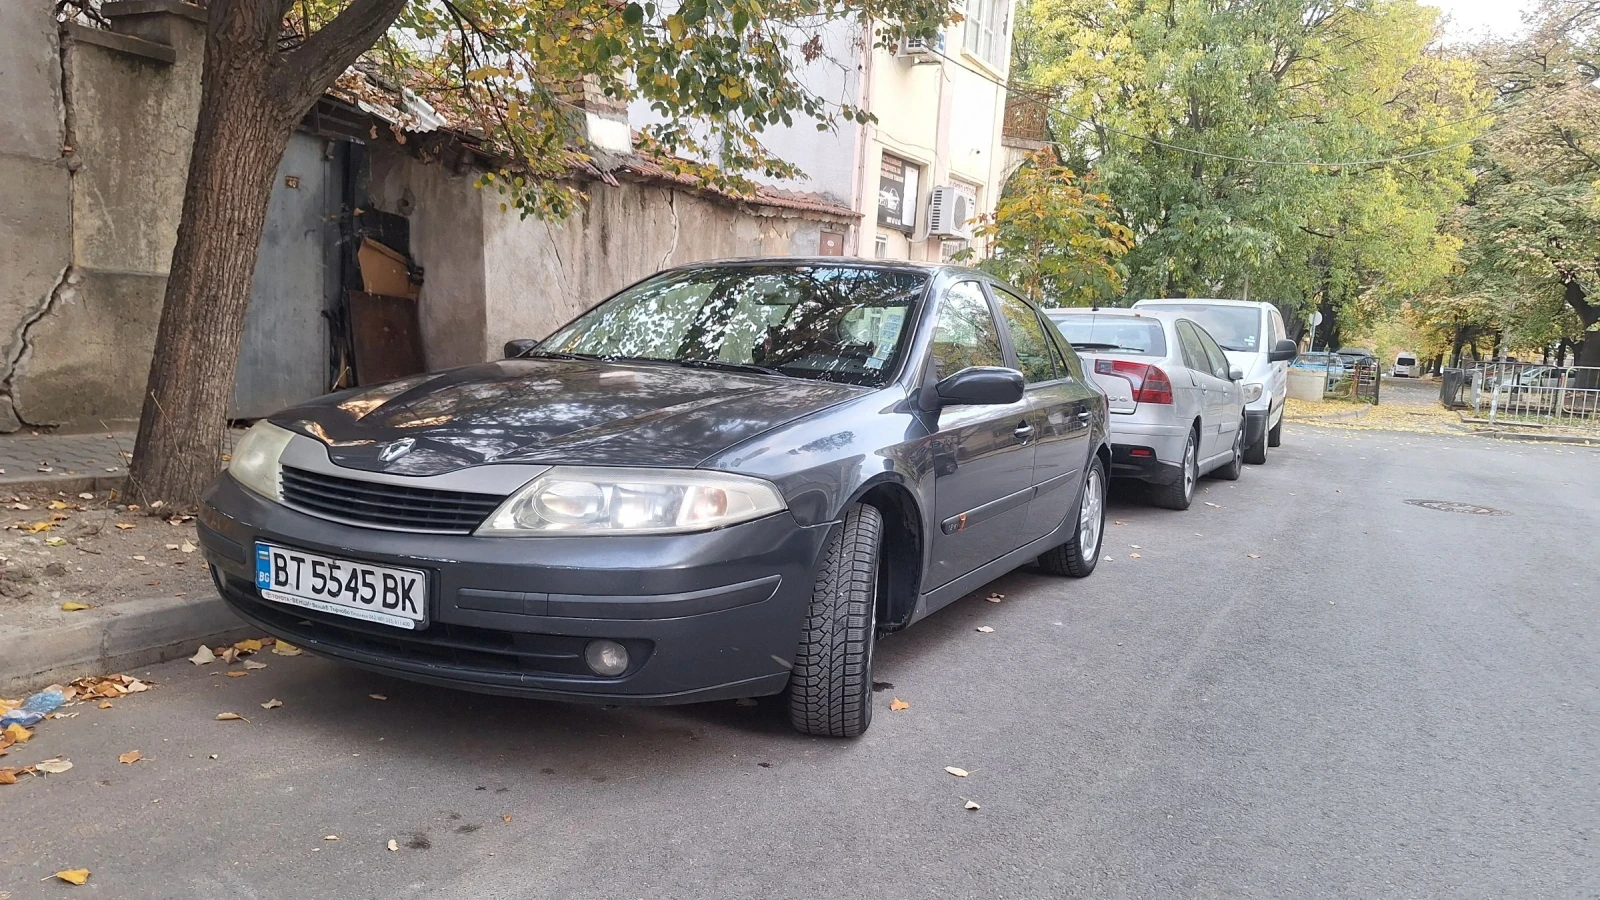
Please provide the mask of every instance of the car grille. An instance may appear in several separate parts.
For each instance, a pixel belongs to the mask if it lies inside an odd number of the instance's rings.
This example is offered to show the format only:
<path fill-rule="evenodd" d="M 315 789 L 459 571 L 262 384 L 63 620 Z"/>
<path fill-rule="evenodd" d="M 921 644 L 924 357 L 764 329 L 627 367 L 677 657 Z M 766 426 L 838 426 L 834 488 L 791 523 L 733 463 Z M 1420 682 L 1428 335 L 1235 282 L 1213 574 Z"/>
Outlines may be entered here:
<path fill-rule="evenodd" d="M 505 500 L 503 496 L 397 485 L 389 483 L 359 480 L 282 466 L 282 496 L 286 505 L 314 515 L 352 524 L 398 530 L 440 533 L 471 533 Z"/>

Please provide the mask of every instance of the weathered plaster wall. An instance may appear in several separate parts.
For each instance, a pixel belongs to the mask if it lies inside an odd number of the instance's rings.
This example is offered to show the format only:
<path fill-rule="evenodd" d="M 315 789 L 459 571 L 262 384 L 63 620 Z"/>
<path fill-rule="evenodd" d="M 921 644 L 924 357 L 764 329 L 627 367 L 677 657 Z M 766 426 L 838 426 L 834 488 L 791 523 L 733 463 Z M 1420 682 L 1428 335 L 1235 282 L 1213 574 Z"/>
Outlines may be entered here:
<path fill-rule="evenodd" d="M 692 193 L 653 184 L 625 182 L 616 187 L 594 185 L 589 189 L 590 201 L 565 222 L 551 223 L 501 212 L 489 196 L 483 203 L 488 343 L 491 353 L 513 338 L 541 338 L 624 286 L 670 266 L 711 259 L 750 256 L 812 255 L 817 252 L 823 223 L 819 217 L 768 208 L 748 209 Z"/>
<path fill-rule="evenodd" d="M 170 64 L 90 43 L 60 39 L 51 0 L 15 0 L 0 4 L 0 115 L 9 125 L 0 135 L 0 287 L 0 332 L 7 344 L 1 365 L 0 430 L 14 430 L 21 425 L 92 424 L 138 416 L 181 206 L 189 152 L 199 100 L 204 25 L 195 18 L 156 12 L 120 24 L 172 47 L 178 61 Z"/>
<path fill-rule="evenodd" d="M 481 208 L 484 201 L 470 174 L 454 174 L 441 165 L 421 163 L 395 144 L 370 144 L 369 194 L 378 209 L 410 217 L 411 256 L 425 271 L 419 302 L 419 316 L 428 368 L 437 369 L 482 361 L 490 356 L 485 341 L 485 273 L 483 263 L 484 224 Z"/>
<path fill-rule="evenodd" d="M 68 168 L 63 165 L 64 122 L 60 57 L 52 0 L 9 0 L 0 4 L 0 119 L 7 123 L 0 131 L 0 392 L 10 389 L 13 369 L 25 351 L 27 331 L 48 306 L 70 263 L 71 234 Z M 8 394 L 0 397 L 0 431 L 16 430 L 19 426 Z"/>

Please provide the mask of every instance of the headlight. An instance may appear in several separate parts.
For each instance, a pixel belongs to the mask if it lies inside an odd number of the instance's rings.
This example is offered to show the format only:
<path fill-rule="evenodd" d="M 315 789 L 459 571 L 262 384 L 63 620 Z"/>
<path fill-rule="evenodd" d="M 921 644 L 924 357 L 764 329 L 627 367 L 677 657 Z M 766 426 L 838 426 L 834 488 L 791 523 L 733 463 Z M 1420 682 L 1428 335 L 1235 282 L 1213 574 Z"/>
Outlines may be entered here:
<path fill-rule="evenodd" d="M 745 476 L 692 470 L 555 467 L 532 481 L 508 498 L 475 533 L 487 536 L 650 534 L 700 531 L 731 525 L 781 511 L 786 505 L 773 484 Z"/>
<path fill-rule="evenodd" d="M 227 470 L 233 478 L 248 489 L 276 501 L 281 500 L 281 482 L 278 462 L 282 452 L 294 436 L 294 433 L 261 419 L 243 435 L 234 447 Z"/>
<path fill-rule="evenodd" d="M 1258 383 L 1249 383 L 1244 386 L 1244 399 L 1246 403 L 1252 403 L 1260 399 L 1263 394 L 1264 388 L 1262 384 Z"/>

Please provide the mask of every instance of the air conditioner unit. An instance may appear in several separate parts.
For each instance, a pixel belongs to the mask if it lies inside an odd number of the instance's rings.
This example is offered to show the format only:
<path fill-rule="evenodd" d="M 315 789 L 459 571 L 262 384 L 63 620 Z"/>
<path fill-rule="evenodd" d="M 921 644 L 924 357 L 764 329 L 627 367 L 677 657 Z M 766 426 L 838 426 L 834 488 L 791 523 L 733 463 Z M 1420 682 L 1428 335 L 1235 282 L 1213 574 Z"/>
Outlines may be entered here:
<path fill-rule="evenodd" d="M 935 187 L 931 193 L 928 207 L 930 235 L 971 239 L 971 222 L 975 216 L 974 201 L 970 194 L 956 187 L 947 185 Z"/>
<path fill-rule="evenodd" d="M 941 62 L 944 45 L 943 35 L 931 40 L 920 37 L 907 36 L 902 38 L 896 50 L 896 57 L 912 59 L 913 64 L 936 63 Z"/>

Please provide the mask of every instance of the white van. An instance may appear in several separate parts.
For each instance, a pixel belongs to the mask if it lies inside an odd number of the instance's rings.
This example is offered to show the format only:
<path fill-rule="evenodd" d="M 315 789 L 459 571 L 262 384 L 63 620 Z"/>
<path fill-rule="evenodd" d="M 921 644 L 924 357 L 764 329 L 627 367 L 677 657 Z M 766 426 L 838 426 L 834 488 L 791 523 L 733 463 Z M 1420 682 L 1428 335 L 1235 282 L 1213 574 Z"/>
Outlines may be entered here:
<path fill-rule="evenodd" d="M 1268 448 L 1281 445 L 1282 419 L 1287 391 L 1287 365 L 1299 354 L 1297 345 L 1287 338 L 1282 316 L 1274 305 L 1267 302 L 1197 298 L 1193 299 L 1147 299 L 1136 302 L 1133 308 L 1180 312 L 1200 323 L 1222 348 L 1230 364 L 1244 372 L 1244 461 L 1253 464 L 1266 463 Z"/>
<path fill-rule="evenodd" d="M 1420 377 L 1421 367 L 1418 359 L 1415 353 L 1411 351 L 1400 351 L 1396 356 L 1390 375 L 1396 377 Z"/>

